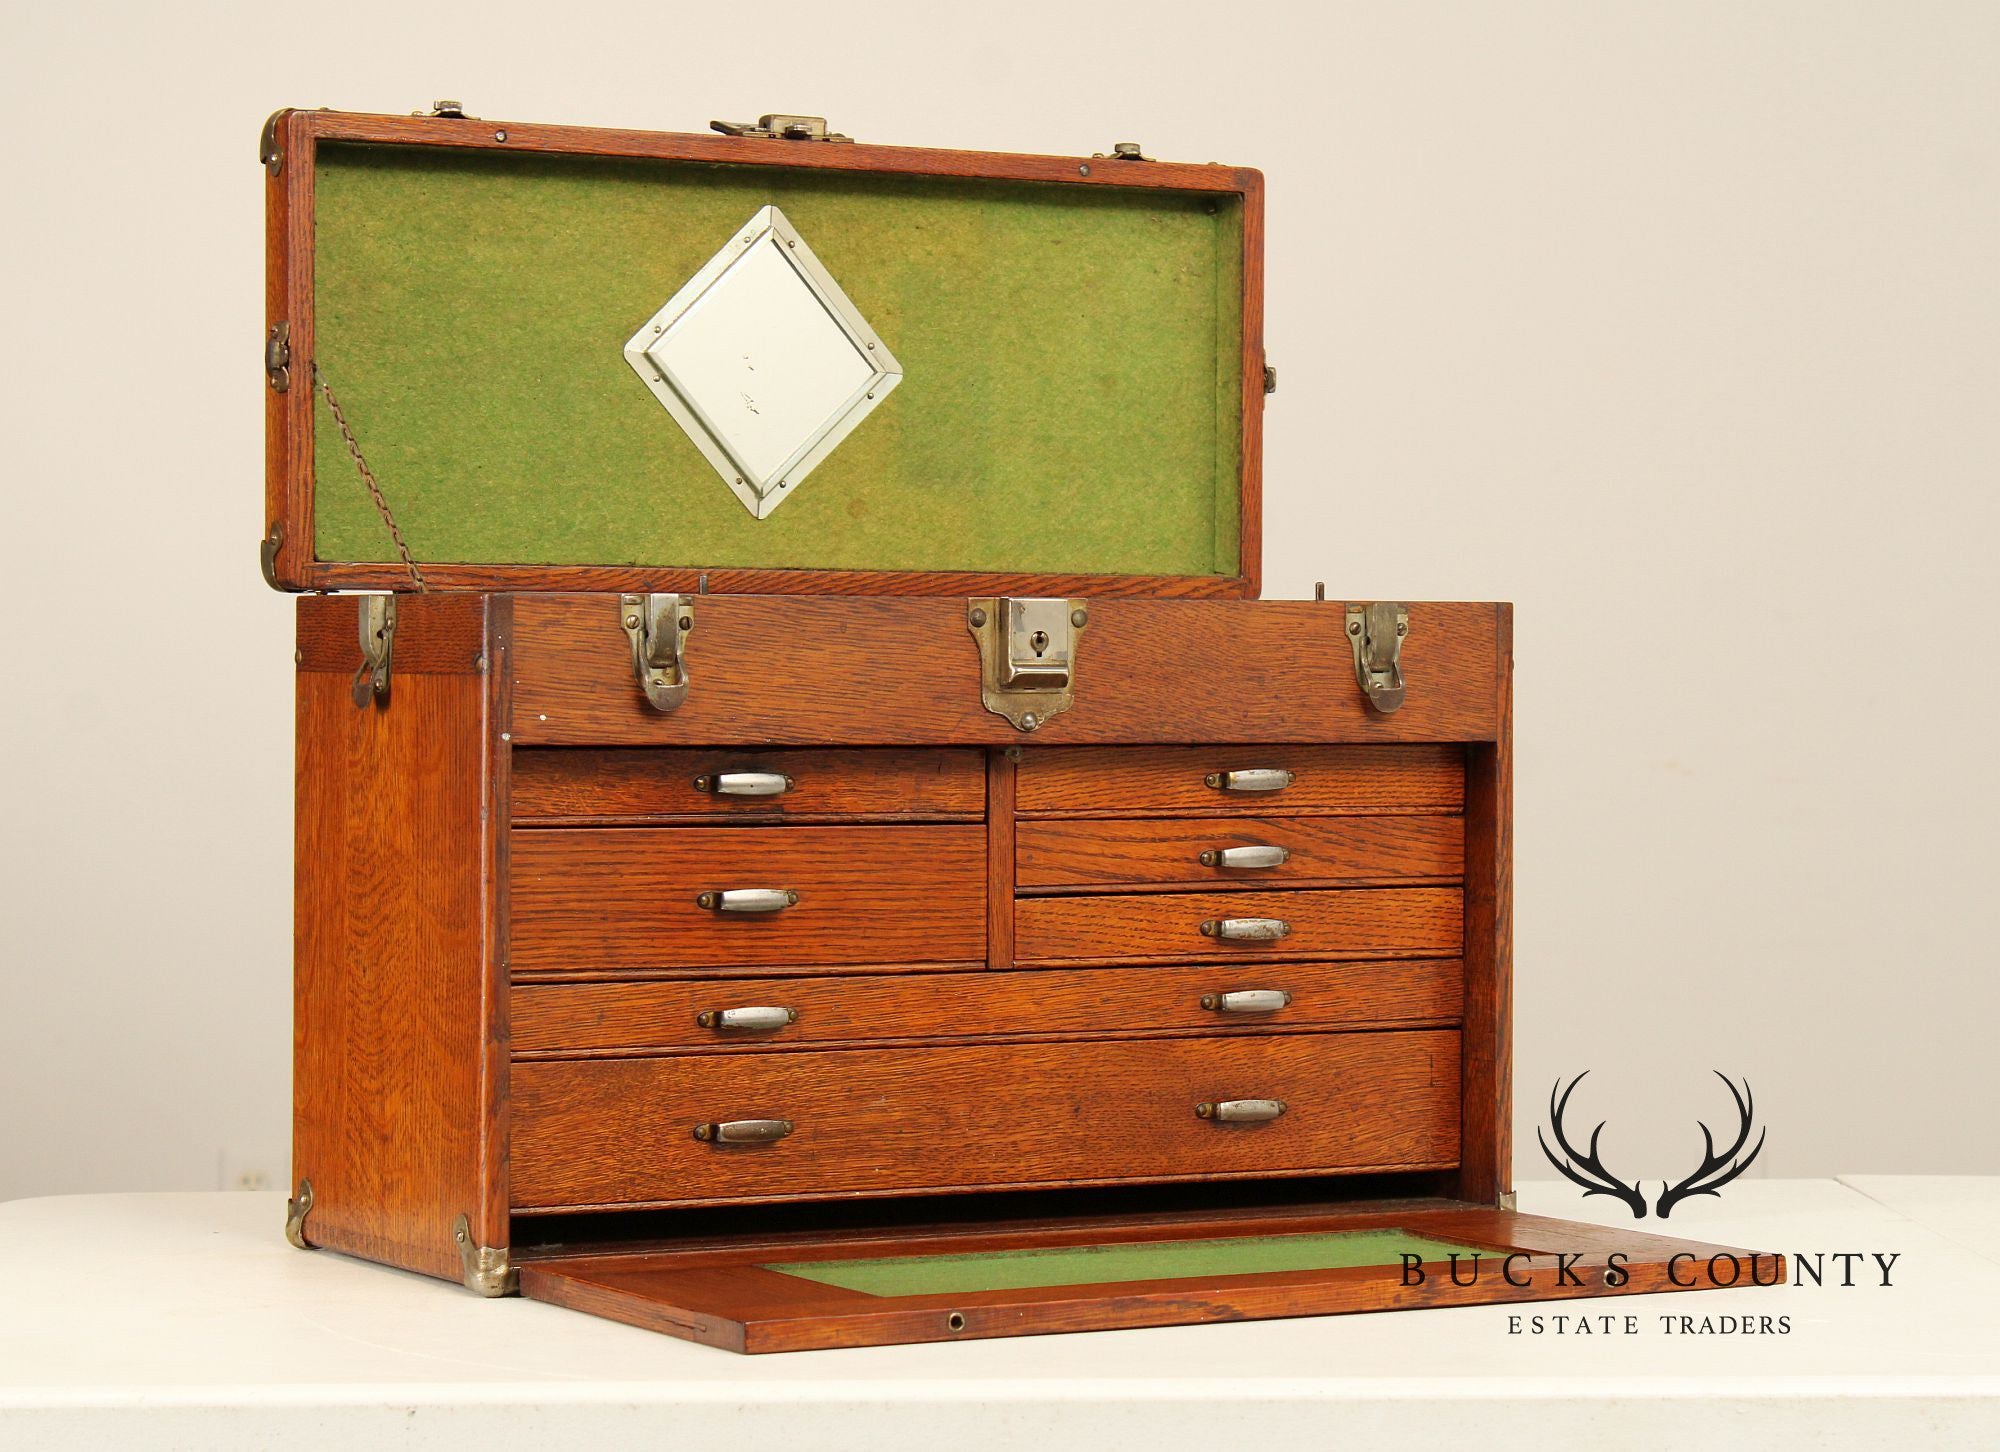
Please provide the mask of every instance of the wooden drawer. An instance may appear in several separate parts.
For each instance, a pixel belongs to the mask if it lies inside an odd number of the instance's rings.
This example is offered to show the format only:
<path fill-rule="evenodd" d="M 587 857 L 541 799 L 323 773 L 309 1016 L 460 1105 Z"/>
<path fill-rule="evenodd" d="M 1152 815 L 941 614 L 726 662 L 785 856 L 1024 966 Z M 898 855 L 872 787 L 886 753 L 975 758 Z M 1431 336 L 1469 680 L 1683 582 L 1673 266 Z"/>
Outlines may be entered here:
<path fill-rule="evenodd" d="M 521 1208 L 789 1199 L 966 1188 L 1449 1167 L 1459 1158 L 1459 1040 L 1454 1030 L 925 1048 L 532 1062 L 514 1066 L 511 1198 Z M 693 1131 L 716 1121 L 788 1120 L 789 1136 L 761 1145 L 703 1142 Z M 1223 1123 L 1197 1116 L 1197 1105 L 1244 1099 L 1281 1099 L 1286 1112 L 1267 1123 Z"/>
<path fill-rule="evenodd" d="M 985 808 L 985 767 L 979 751 L 881 749 L 730 751 L 653 748 L 621 749 L 524 748 L 513 754 L 512 811 L 516 823 L 600 824 L 669 822 L 867 820 L 976 820 Z M 731 792 L 782 784 L 777 794 L 735 794 Z"/>
<path fill-rule="evenodd" d="M 1019 962 L 1083 962 L 1225 960 L 1252 958 L 1356 958 L 1457 955 L 1463 942 L 1462 892 L 1457 888 L 1410 888 L 1256 892 L 1164 893 L 1023 898 L 1016 905 L 1016 954 Z M 1290 926 L 1288 935 L 1274 940 L 1232 940 L 1203 934 L 1203 923 L 1246 919 L 1278 920 Z"/>
<path fill-rule="evenodd" d="M 1462 1009 L 1462 965 L 1454 958 L 1377 963 L 1292 963 L 1093 970 L 1058 976 L 1043 972 L 996 972 L 518 985 L 511 992 L 512 1048 L 521 1057 L 643 1051 L 743 1051 L 848 1042 L 1003 1035 L 1083 1035 L 1131 1031 L 1316 1028 L 1456 1022 Z M 729 1027 L 720 1020 L 724 1010 L 781 1009 L 792 1016 L 771 1026 Z M 1268 999 L 1241 999 L 1244 992 L 1283 993 L 1290 1002 L 1267 1012 Z"/>
<path fill-rule="evenodd" d="M 1134 820 L 1046 819 L 1019 823 L 1016 850 L 1016 881 L 1021 891 L 1164 886 L 1203 888 L 1356 884 L 1406 880 L 1457 881 L 1463 873 L 1463 818 L 1456 816 L 1151 818 Z M 1220 853 L 1275 848 L 1284 858 L 1274 865 L 1231 865 L 1220 860 Z"/>
<path fill-rule="evenodd" d="M 515 829 L 510 838 L 511 969 L 521 972 L 911 963 L 975 964 L 984 958 L 986 843 L 982 826 L 908 826 L 625 829 Z M 796 902 L 772 913 L 732 913 L 701 906 L 700 894 L 762 888 L 796 894 Z"/>
<path fill-rule="evenodd" d="M 1463 757 L 1456 746 L 1410 745 L 1295 746 L 1294 745 L 1025 749 L 1016 772 L 1016 811 L 1023 815 L 1122 817 L 1148 815 L 1280 815 L 1461 810 L 1464 796 Z M 1229 790 L 1222 784 L 1230 772 L 1290 772 L 1291 782 L 1274 790 Z"/>

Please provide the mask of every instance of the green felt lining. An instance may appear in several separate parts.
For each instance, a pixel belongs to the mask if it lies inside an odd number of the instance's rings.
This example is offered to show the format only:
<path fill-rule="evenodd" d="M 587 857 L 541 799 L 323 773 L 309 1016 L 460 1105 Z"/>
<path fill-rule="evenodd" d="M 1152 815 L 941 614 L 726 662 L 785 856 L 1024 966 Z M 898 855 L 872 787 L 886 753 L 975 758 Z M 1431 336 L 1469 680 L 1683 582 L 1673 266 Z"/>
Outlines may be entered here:
<path fill-rule="evenodd" d="M 1441 1262 L 1450 1254 L 1494 1256 L 1493 1250 L 1448 1243 L 1391 1229 L 1268 1236 L 1179 1240 L 985 1252 L 957 1255 L 911 1256 L 767 1264 L 762 1268 L 875 1296 L 911 1296 L 1273 1272 L 1399 1265 L 1404 1252 Z"/>
<path fill-rule="evenodd" d="M 1232 575 L 1238 572 L 1242 273 L 1240 204 L 1233 196 L 670 162 L 327 144 L 317 153 L 315 350 L 418 561 L 448 562 Z M 778 204 L 905 367 L 904 382 L 766 521 L 752 519 L 622 357 L 624 342 L 762 205 Z M 387 562 L 395 553 L 322 399 L 315 431 L 316 558 Z"/>

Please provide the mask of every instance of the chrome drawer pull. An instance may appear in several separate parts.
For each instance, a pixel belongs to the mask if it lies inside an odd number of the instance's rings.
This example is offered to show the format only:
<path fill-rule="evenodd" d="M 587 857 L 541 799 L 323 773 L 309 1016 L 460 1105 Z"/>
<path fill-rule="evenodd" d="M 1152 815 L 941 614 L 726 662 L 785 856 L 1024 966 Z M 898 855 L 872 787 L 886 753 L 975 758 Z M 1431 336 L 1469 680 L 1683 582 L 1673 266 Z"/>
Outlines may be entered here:
<path fill-rule="evenodd" d="M 1294 773 L 1288 770 L 1272 768 L 1254 768 L 1207 774 L 1205 781 L 1209 787 L 1230 792 L 1275 792 L 1291 785 L 1294 780 Z"/>
<path fill-rule="evenodd" d="M 1217 920 L 1207 920 L 1200 925 L 1202 934 L 1215 939 L 1235 941 L 1275 941 L 1287 937 L 1291 931 L 1290 924 L 1283 920 L 1267 918 L 1228 918 Z"/>
<path fill-rule="evenodd" d="M 1221 849 L 1208 849 L 1199 853 L 1199 860 L 1204 866 L 1243 869 L 1257 869 L 1277 867 L 1284 864 L 1289 858 L 1289 850 L 1281 846 L 1259 844 Z"/>
<path fill-rule="evenodd" d="M 707 1010 L 697 1013 L 697 1023 L 702 1027 L 723 1030 L 768 1031 L 783 1028 L 797 1021 L 797 1010 L 780 1006 L 748 1006 L 721 1010 Z"/>
<path fill-rule="evenodd" d="M 1196 1108 L 1196 1116 L 1217 1123 L 1254 1123 L 1274 1120 L 1285 1113 L 1287 1107 L 1283 1101 L 1274 1099 L 1241 1099 L 1199 1104 Z"/>
<path fill-rule="evenodd" d="M 794 784 L 792 778 L 781 773 L 753 771 L 697 775 L 692 782 L 696 790 L 718 795 L 744 797 L 763 797 L 780 795 L 792 788 Z"/>
<path fill-rule="evenodd" d="M 692 1132 L 695 1139 L 708 1143 L 723 1144 L 743 1144 L 768 1143 L 783 1139 L 793 1132 L 793 1121 L 782 1119 L 747 1119 L 742 1120 L 707 1123 L 695 1126 Z"/>
<path fill-rule="evenodd" d="M 1291 1001 L 1289 992 L 1281 990 L 1238 990 L 1218 994 L 1212 993 L 1202 995 L 1199 1002 L 1202 1008 L 1218 1012 L 1240 1014 L 1256 1014 L 1277 1012 L 1288 1006 Z"/>
<path fill-rule="evenodd" d="M 773 889 L 735 889 L 717 892 L 711 891 L 699 894 L 696 900 L 698 907 L 724 913 L 753 914 L 777 913 L 799 902 L 799 895 L 796 891 Z"/>

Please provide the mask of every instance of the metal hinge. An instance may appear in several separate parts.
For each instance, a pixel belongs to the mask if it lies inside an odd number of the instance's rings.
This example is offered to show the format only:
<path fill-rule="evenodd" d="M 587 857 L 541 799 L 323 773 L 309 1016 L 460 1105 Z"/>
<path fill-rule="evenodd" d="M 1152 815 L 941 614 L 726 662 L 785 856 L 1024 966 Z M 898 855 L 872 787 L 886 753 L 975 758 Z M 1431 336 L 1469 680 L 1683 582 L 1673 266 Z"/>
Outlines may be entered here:
<path fill-rule="evenodd" d="M 448 119 L 467 119 L 463 104 L 458 100 L 441 99 L 434 102 L 428 111 L 413 112 L 414 115 Z"/>
<path fill-rule="evenodd" d="M 285 393 L 289 388 L 292 355 L 289 340 L 289 322 L 280 319 L 269 327 L 265 346 L 264 363 L 269 385 L 274 392 Z"/>
<path fill-rule="evenodd" d="M 288 1199 L 285 1224 L 285 1236 L 289 1243 L 298 1249 L 309 1250 L 314 1248 L 305 1236 L 304 1225 L 314 1203 L 313 1188 L 310 1179 L 302 1179 L 296 1197 Z"/>
<path fill-rule="evenodd" d="M 391 594 L 369 594 L 358 597 L 359 640 L 363 659 L 352 683 L 352 698 L 358 709 L 387 702 L 390 689 L 390 677 L 397 617 L 397 598 Z"/>
<path fill-rule="evenodd" d="M 1077 640 L 1088 619 L 1087 603 L 1080 599 L 989 597 L 969 600 L 967 622 L 980 650 L 982 673 L 982 702 L 987 709 L 1005 717 L 1021 731 L 1032 732 L 1071 706 Z"/>
<path fill-rule="evenodd" d="M 278 138 L 278 129 L 286 112 L 281 110 L 271 114 L 260 131 L 259 146 L 259 161 L 271 176 L 276 176 L 282 171 L 283 153 Z"/>
<path fill-rule="evenodd" d="M 686 594 L 628 594 L 620 597 L 621 624 L 630 641 L 635 678 L 654 709 L 663 713 L 675 711 L 686 698 L 689 683 L 685 658 L 686 638 L 693 628 L 694 600 Z"/>
<path fill-rule="evenodd" d="M 1410 628 L 1407 607 L 1391 602 L 1346 605 L 1346 627 L 1360 687 L 1371 705 L 1383 714 L 1392 713 L 1403 704 L 1405 696 L 1404 678 L 1400 663 L 1400 647 Z"/>
<path fill-rule="evenodd" d="M 1111 153 L 1094 153 L 1092 159 L 1111 159 L 1129 161 L 1149 161 L 1154 159 L 1144 155 L 1140 143 L 1127 141 L 1115 142 Z"/>
<path fill-rule="evenodd" d="M 755 123 L 713 120 L 709 123 L 712 130 L 728 136 L 803 141 L 851 143 L 852 137 L 830 131 L 825 117 L 779 114 L 765 114 Z"/>
<path fill-rule="evenodd" d="M 512 1295 L 518 1292 L 518 1271 L 510 1266 L 507 1249 L 480 1246 L 473 1239 L 468 1215 L 460 1214 L 454 1224 L 453 1237 L 460 1254 L 463 1285 L 486 1298 Z"/>
<path fill-rule="evenodd" d="M 1277 391 L 1277 371 L 1273 365 L 1266 365 L 1263 370 L 1263 391 L 1267 396 L 1273 394 Z"/>

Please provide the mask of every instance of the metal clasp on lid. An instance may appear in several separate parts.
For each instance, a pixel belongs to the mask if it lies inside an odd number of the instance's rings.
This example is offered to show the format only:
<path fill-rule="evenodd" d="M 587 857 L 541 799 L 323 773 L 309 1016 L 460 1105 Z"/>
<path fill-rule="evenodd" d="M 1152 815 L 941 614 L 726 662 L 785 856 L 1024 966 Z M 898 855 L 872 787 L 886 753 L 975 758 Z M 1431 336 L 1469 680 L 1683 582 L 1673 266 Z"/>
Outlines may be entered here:
<path fill-rule="evenodd" d="M 1073 681 L 1077 641 L 1088 620 L 1088 605 L 1081 599 L 988 597 L 968 601 L 967 625 L 979 645 L 982 667 L 982 700 L 987 709 L 1006 717 L 1021 731 L 1032 732 L 1073 704 Z"/>
<path fill-rule="evenodd" d="M 693 627 L 693 597 L 683 594 L 622 595 L 620 599 L 621 624 L 631 643 L 634 675 L 653 708 L 663 713 L 675 711 L 685 699 L 689 683 L 685 657 L 685 638 Z"/>
<path fill-rule="evenodd" d="M 1400 663 L 1400 647 L 1409 630 L 1408 608 L 1392 602 L 1376 602 L 1367 604 L 1349 604 L 1346 608 L 1346 629 L 1353 655 L 1357 678 L 1364 695 L 1375 709 L 1385 714 L 1398 710 L 1405 700 L 1405 682 Z"/>
<path fill-rule="evenodd" d="M 800 141 L 851 143 L 853 138 L 829 131 L 827 120 L 823 117 L 785 114 L 764 114 L 755 124 L 714 120 L 709 123 L 712 130 L 729 136 Z"/>
<path fill-rule="evenodd" d="M 352 682 L 352 699 L 359 709 L 388 700 L 397 616 L 396 596 L 389 594 L 368 594 L 359 597 L 358 626 L 362 662 Z"/>

